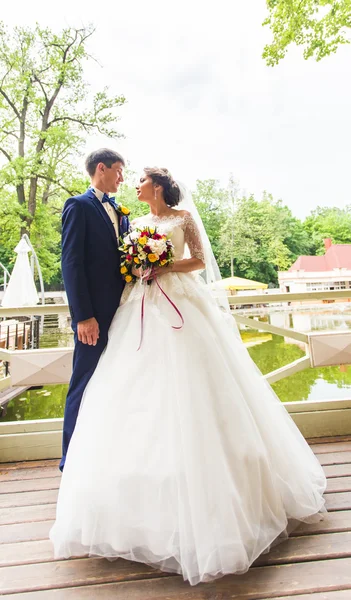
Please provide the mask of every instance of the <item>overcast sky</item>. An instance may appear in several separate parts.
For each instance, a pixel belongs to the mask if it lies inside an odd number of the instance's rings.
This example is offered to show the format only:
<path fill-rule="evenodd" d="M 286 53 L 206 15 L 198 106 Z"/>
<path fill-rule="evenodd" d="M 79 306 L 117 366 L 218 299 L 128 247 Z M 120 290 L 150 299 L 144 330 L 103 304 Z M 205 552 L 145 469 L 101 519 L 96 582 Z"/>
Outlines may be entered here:
<path fill-rule="evenodd" d="M 86 77 L 94 91 L 109 86 L 112 94 L 125 94 L 128 104 L 120 110 L 120 129 L 127 138 L 107 144 L 123 153 L 137 172 L 145 165 L 167 166 L 174 176 L 192 187 L 197 179 L 218 178 L 225 186 L 231 172 L 247 193 L 251 192 L 260 197 L 264 189 L 290 206 L 296 216 L 303 217 L 318 205 L 343 207 L 351 202 L 350 188 L 351 104 L 351 45 L 318 63 L 304 60 L 300 49 L 293 49 L 278 67 L 268 68 L 261 57 L 264 45 L 270 38 L 269 29 L 261 25 L 266 13 L 266 0 L 176 0 L 147 0 L 101 1 L 61 0 L 55 4 L 42 0 L 22 0 L 2 4 L 0 17 L 8 26 L 38 23 L 56 28 L 94 23 L 96 30 L 88 49 L 100 61 L 100 66 L 93 62 L 86 69 Z M 96 136 L 87 141 L 87 151 L 107 143 L 103 138 Z"/>

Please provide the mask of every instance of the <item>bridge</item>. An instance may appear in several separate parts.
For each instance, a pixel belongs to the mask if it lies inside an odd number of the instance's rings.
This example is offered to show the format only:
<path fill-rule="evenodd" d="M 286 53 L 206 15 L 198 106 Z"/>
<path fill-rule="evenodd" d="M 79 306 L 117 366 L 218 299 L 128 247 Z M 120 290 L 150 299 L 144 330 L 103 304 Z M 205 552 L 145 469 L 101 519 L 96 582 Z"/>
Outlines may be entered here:
<path fill-rule="evenodd" d="M 98 558 L 87 557 L 62 561 L 55 560 L 48 536 L 54 518 L 60 475 L 58 468 L 62 430 L 62 419 L 53 419 L 0 423 L 0 595 L 15 600 L 141 600 L 351 600 L 351 403 L 351 399 L 293 402 L 284 405 L 307 440 L 325 472 L 328 482 L 325 498 L 328 514 L 324 520 L 313 524 L 301 524 L 287 540 L 259 558 L 245 575 L 228 576 L 218 581 L 190 588 L 180 577 L 154 570 L 145 565 L 119 559 L 113 562 Z M 351 364 L 351 332 L 335 332 L 307 333 L 268 324 L 234 312 L 237 322 L 254 329 L 262 330 L 293 339 L 304 345 L 306 356 L 264 376 L 272 383 L 308 367 Z M 52 348 L 39 350 L 0 350 L 0 360 L 10 363 L 10 373 L 0 379 L 0 389 L 7 389 L 11 386 L 38 385 L 68 382 L 71 371 L 72 348 Z M 312 302 L 326 299 L 339 302 L 348 299 L 350 291 L 314 292 L 304 294 L 270 294 L 263 302 Z M 0 317 L 11 317 L 68 313 L 67 304 L 53 304 L 22 309 L 0 309 Z M 233 305 L 263 303 L 261 295 L 233 297 L 229 300 Z"/>

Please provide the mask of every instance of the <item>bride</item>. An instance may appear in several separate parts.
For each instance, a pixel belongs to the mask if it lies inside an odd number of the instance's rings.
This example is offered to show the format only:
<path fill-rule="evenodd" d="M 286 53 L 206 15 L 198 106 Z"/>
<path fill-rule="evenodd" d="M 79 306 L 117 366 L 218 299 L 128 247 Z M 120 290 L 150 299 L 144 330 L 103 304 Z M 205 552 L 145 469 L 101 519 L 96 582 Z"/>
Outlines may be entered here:
<path fill-rule="evenodd" d="M 170 267 L 162 267 L 156 272 L 158 284 L 146 285 L 140 278 L 135 284 L 127 284 L 109 331 L 109 342 L 85 391 L 76 427 L 69 448 L 58 499 L 56 521 L 50 533 L 57 558 L 86 555 L 123 558 L 143 562 L 165 571 L 179 573 L 192 585 L 228 574 L 245 572 L 257 557 L 285 535 L 295 522 L 319 519 L 325 510 L 323 497 L 326 481 L 321 466 L 284 407 L 264 379 L 242 343 L 225 299 L 210 291 L 218 273 L 205 230 L 194 205 L 183 200 L 180 188 L 166 169 L 146 168 L 136 189 L 139 200 L 149 205 L 150 213 L 134 220 L 131 227 L 155 226 L 159 232 L 170 235 L 175 249 L 175 263 Z M 145 291 L 144 314 L 141 318 L 141 302 Z"/>

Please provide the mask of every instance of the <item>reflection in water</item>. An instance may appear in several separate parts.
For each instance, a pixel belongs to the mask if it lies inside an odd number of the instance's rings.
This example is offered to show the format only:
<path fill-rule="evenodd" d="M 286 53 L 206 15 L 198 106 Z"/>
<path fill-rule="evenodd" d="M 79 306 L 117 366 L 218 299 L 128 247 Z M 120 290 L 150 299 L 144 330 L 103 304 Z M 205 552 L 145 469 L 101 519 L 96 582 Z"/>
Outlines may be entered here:
<path fill-rule="evenodd" d="M 305 370 L 282 380 L 271 386 L 283 402 L 306 400 L 319 400 L 351 397 L 351 366 L 340 370 L 339 366 Z M 291 328 L 304 332 L 323 330 L 351 330 L 351 308 L 347 303 L 325 308 L 320 305 L 311 309 L 306 308 L 299 310 L 286 310 L 279 309 L 249 314 L 258 320 L 262 320 L 278 327 Z M 304 345 L 290 338 L 274 335 L 267 332 L 259 332 L 242 327 L 241 334 L 251 356 L 264 375 L 304 356 Z M 63 417 L 67 385 L 54 385 L 28 391 L 8 404 L 7 414 L 1 419 L 7 421 Z M 73 335 L 64 316 L 57 319 L 45 319 L 44 333 L 41 337 L 41 347 L 73 346 Z"/>
<path fill-rule="evenodd" d="M 342 399 L 351 397 L 351 367 L 343 367 L 335 366 L 312 369 L 308 369 L 281 380 L 272 386 L 279 397 L 283 402 L 306 400 Z M 278 310 L 257 315 L 251 314 L 278 327 L 291 328 L 303 332 L 328 330 L 343 331 L 351 330 L 351 308 L 349 304 L 339 304 L 327 309 L 321 305 L 303 309 L 286 311 Z M 304 344 L 291 338 L 273 335 L 271 341 L 256 348 L 249 348 L 250 355 L 264 374 L 281 367 L 301 357 L 305 354 Z"/>

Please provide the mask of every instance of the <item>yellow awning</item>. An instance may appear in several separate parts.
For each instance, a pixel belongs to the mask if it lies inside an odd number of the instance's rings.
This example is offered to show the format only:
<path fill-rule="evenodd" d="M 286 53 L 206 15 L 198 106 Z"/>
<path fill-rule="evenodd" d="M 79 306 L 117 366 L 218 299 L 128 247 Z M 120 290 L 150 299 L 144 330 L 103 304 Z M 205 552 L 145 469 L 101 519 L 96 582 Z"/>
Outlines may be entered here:
<path fill-rule="evenodd" d="M 242 290 L 263 289 L 267 289 L 268 285 L 267 284 L 234 276 L 234 277 L 225 278 L 215 284 L 217 288 L 217 286 L 227 290 Z"/>

